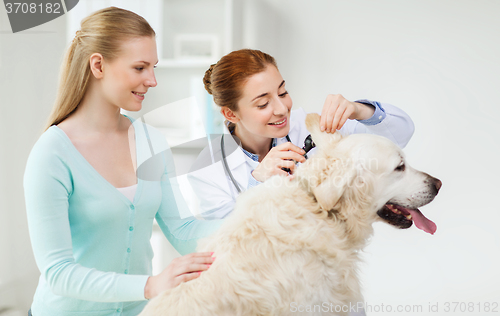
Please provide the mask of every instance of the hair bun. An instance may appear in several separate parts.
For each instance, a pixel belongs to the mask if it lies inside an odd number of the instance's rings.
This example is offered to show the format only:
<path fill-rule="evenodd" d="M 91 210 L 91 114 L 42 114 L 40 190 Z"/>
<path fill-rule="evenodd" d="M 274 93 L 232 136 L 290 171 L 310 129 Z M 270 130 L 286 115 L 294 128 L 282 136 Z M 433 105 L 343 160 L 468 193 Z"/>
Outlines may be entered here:
<path fill-rule="evenodd" d="M 209 94 L 212 94 L 211 83 L 211 78 L 212 72 L 216 64 L 212 64 L 208 70 L 206 70 L 203 80 L 203 82 L 205 86 L 205 88 Z"/>

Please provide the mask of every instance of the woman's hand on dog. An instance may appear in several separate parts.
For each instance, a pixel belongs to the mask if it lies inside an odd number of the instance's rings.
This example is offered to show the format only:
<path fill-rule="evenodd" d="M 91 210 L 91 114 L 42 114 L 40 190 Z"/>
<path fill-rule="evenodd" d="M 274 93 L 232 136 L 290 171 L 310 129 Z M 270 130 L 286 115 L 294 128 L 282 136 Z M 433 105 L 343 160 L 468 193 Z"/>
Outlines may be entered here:
<path fill-rule="evenodd" d="M 333 133 L 337 130 L 341 129 L 345 122 L 349 119 L 363 120 L 368 119 L 372 116 L 375 110 L 373 106 L 349 101 L 339 94 L 334 95 L 328 95 L 324 104 L 321 115 L 320 127 L 321 131 L 325 131 L 328 133 Z"/>
<path fill-rule="evenodd" d="M 275 175 L 288 175 L 288 173 L 281 168 L 286 168 L 290 169 L 290 173 L 293 174 L 295 167 L 295 163 L 299 162 L 303 163 L 307 159 L 302 155 L 306 152 L 302 149 L 289 142 L 287 142 L 274 147 L 273 147 L 259 164 L 252 172 L 252 176 L 258 181 L 262 182 Z"/>
<path fill-rule="evenodd" d="M 173 288 L 179 285 L 180 283 L 189 281 L 198 278 L 202 272 L 208 269 L 215 259 L 212 255 L 214 253 L 208 252 L 201 253 L 193 253 L 173 259 L 171 263 L 159 274 L 148 278 L 144 291 L 144 295 L 147 300 L 153 298 L 163 291 Z"/>

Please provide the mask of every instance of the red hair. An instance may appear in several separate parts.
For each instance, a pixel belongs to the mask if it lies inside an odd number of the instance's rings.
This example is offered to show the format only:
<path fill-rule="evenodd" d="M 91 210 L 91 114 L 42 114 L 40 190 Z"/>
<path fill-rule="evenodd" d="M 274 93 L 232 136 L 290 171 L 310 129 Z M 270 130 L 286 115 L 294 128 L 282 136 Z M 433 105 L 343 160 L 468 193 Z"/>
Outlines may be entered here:
<path fill-rule="evenodd" d="M 217 63 L 212 65 L 205 73 L 203 80 L 205 85 L 205 89 L 214 97 L 214 102 L 221 107 L 226 107 L 233 111 L 238 111 L 237 104 L 242 96 L 243 86 L 250 76 L 254 75 L 263 71 L 269 65 L 277 66 L 275 59 L 271 56 L 258 50 L 246 49 L 241 49 L 230 53 L 222 57 Z"/>

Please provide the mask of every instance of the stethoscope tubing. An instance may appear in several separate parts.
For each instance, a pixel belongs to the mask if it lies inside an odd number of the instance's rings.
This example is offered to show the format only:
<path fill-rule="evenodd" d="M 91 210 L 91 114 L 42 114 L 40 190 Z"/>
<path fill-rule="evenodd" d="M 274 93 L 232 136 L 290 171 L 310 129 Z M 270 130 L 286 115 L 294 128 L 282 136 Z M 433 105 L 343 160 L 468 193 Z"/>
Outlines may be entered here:
<path fill-rule="evenodd" d="M 222 134 L 221 139 L 221 150 L 223 165 L 226 173 L 230 178 L 233 184 L 238 192 L 238 194 L 240 194 L 242 190 L 240 188 L 238 184 L 234 178 L 230 169 L 227 163 L 226 158 L 224 142 L 224 134 Z"/>

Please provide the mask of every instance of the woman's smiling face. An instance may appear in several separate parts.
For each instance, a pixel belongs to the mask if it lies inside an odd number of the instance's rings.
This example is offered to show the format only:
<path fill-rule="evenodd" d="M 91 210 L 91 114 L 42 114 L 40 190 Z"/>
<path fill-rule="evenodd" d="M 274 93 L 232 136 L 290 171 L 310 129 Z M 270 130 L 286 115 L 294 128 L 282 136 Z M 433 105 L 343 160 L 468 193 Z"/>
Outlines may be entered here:
<path fill-rule="evenodd" d="M 284 137 L 288 134 L 290 127 L 289 121 L 292 105 L 292 101 L 285 87 L 285 82 L 276 67 L 272 65 L 268 65 L 265 70 L 250 77 L 243 86 L 242 98 L 238 102 L 238 110 L 234 113 L 237 119 L 237 127 L 240 131 L 244 130 L 250 134 L 258 137 L 269 138 L 280 138 Z"/>
<path fill-rule="evenodd" d="M 155 65 L 158 61 L 156 49 L 156 41 L 154 37 L 142 37 L 127 41 L 122 44 L 120 56 L 115 59 L 105 64 L 104 69 L 105 74 L 102 81 L 102 90 L 108 102 L 116 106 L 129 111 L 139 111 L 142 106 L 142 102 L 148 89 L 157 85 L 154 70 Z"/>

